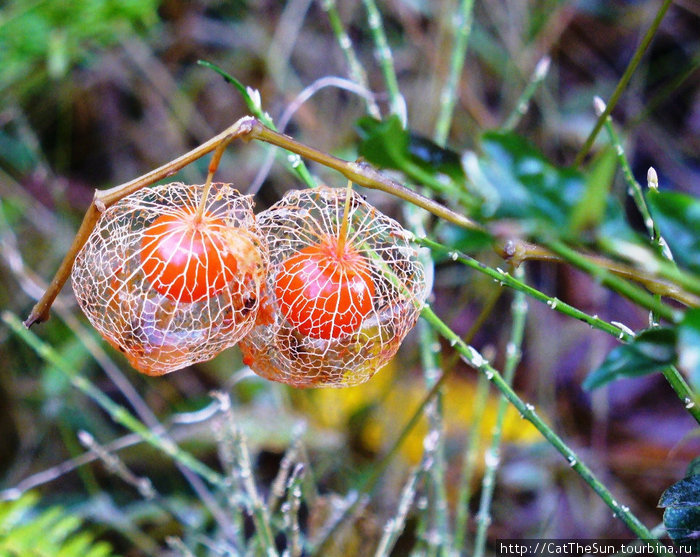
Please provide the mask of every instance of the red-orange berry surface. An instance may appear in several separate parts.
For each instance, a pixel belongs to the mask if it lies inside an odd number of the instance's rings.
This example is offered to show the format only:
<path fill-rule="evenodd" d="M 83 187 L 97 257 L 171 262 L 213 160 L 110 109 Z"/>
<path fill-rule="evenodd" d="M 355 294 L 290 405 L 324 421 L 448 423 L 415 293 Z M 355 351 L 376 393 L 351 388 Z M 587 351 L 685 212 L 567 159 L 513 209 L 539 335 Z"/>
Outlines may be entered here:
<path fill-rule="evenodd" d="M 352 247 L 347 245 L 339 249 L 335 238 L 304 248 L 289 258 L 282 264 L 275 287 L 275 291 L 281 312 L 292 325 L 301 333 L 315 338 L 330 339 L 354 333 L 372 309 L 372 302 L 375 292 L 374 285 L 365 258 Z"/>
<path fill-rule="evenodd" d="M 223 220 L 206 213 L 199 219 L 193 207 L 186 207 L 176 213 L 160 215 L 148 228 L 143 236 L 140 254 L 142 267 L 146 277 L 157 291 L 170 299 L 185 303 L 198 302 L 214 296 L 223 290 L 236 274 L 238 266 L 235 254 L 226 244 L 227 228 Z"/>

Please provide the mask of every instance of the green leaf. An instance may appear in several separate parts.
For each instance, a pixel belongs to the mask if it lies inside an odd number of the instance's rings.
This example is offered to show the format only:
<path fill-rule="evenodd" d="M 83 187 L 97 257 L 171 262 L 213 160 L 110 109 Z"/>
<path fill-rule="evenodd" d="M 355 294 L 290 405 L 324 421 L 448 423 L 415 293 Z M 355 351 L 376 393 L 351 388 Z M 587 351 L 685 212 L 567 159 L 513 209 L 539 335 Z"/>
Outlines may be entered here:
<path fill-rule="evenodd" d="M 691 551 L 698 552 L 700 548 L 700 475 L 694 474 L 687 477 L 671 486 L 662 494 L 658 506 L 666 509 L 664 513 L 664 524 L 670 537 L 679 545 L 690 547 Z"/>
<path fill-rule="evenodd" d="M 446 175 L 458 182 L 463 182 L 465 178 L 464 172 L 462 168 L 459 154 L 451 150 L 441 147 L 428 138 L 404 129 L 397 115 L 393 115 L 381 121 L 371 117 L 364 117 L 359 119 L 356 124 L 361 140 L 358 150 L 359 154 L 367 160 L 383 168 L 390 168 L 405 171 L 413 166 L 431 175 L 442 174 Z"/>
<path fill-rule="evenodd" d="M 687 310 L 678 328 L 678 338 L 677 342 L 678 358 L 679 367 L 683 369 L 687 374 L 693 387 L 696 391 L 700 391 L 700 308 L 696 308 Z"/>
<path fill-rule="evenodd" d="M 700 200 L 687 194 L 675 192 L 662 192 L 652 189 L 647 192 L 647 200 L 653 219 L 661 234 L 668 244 L 676 261 L 681 265 L 695 272 L 700 272 Z"/>
<path fill-rule="evenodd" d="M 104 541 L 96 542 L 92 533 L 85 529 L 82 518 L 69 513 L 61 507 L 54 506 L 41 510 L 37 508 L 38 498 L 35 494 L 29 493 L 14 501 L 0 502 L 0 555 L 40 555 L 44 557 L 73 557 L 79 555 L 83 556 L 106 557 L 113 555 L 110 545 Z"/>
<path fill-rule="evenodd" d="M 689 465 L 686 473 L 686 477 L 692 476 L 698 474 L 700 474 L 700 456 L 699 456 L 695 458 L 694 458 Z"/>
<path fill-rule="evenodd" d="M 559 168 L 547 161 L 545 157 L 523 138 L 512 132 L 488 132 L 483 135 L 481 144 L 483 155 L 475 159 L 467 157 L 465 167 L 471 182 L 485 200 L 481 211 L 484 217 L 518 219 L 526 229 L 547 230 L 557 233 L 567 231 L 573 210 L 582 198 L 585 191 L 585 180 L 583 174 L 571 168 Z"/>
<path fill-rule="evenodd" d="M 670 486 L 662 495 L 659 501 L 658 506 L 662 508 L 674 506 L 700 506 L 700 475 L 691 475 Z"/>
<path fill-rule="evenodd" d="M 377 120 L 371 117 L 363 117 L 356 122 L 361 141 L 358 147 L 358 153 L 368 161 L 382 168 L 395 169 L 401 169 L 405 161 L 410 159 L 408 148 L 409 138 L 408 133 L 402 126 L 398 116 L 393 115 L 382 121 Z"/>
<path fill-rule="evenodd" d="M 687 548 L 691 553 L 697 555 L 700 550 L 700 507 L 669 507 L 664 511 L 663 521 L 669 536 L 677 545 Z"/>
<path fill-rule="evenodd" d="M 601 366 L 589 374 L 583 383 L 584 390 L 592 390 L 620 377 L 632 377 L 645 375 L 656 371 L 661 367 L 672 364 L 676 361 L 676 330 L 671 328 L 652 328 L 642 332 L 629 344 L 618 346 L 610 352 Z"/>
<path fill-rule="evenodd" d="M 617 166 L 617 158 L 613 148 L 608 148 L 601 151 L 594 160 L 585 182 L 585 189 L 583 195 L 573 208 L 570 219 L 570 228 L 575 232 L 595 228 L 602 220 L 605 214 L 609 192 L 612 186 Z"/>

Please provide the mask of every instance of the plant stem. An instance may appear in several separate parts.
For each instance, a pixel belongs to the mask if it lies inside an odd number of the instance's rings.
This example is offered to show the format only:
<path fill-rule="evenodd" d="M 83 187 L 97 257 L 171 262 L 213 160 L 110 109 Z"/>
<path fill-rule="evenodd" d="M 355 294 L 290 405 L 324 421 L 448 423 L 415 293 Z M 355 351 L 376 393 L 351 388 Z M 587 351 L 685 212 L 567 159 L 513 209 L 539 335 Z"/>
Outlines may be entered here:
<path fill-rule="evenodd" d="M 502 127 L 503 130 L 510 130 L 514 129 L 521 119 L 528 111 L 531 100 L 539 86 L 544 80 L 548 73 L 551 61 L 550 56 L 544 56 L 537 64 L 530 80 L 526 87 L 516 102 L 515 106 L 507 118 Z"/>
<path fill-rule="evenodd" d="M 645 291 L 614 275 L 604 268 L 570 248 L 560 241 L 556 240 L 549 242 L 544 242 L 545 246 L 571 264 L 591 275 L 605 285 L 639 305 L 657 313 L 660 317 L 673 323 L 681 319 L 682 313 L 664 304 Z"/>
<path fill-rule="evenodd" d="M 489 393 L 489 382 L 483 375 L 479 375 L 472 410 L 469 440 L 464 452 L 458 490 L 454 532 L 453 550 L 460 556 L 463 552 L 465 545 L 469 513 L 469 504 L 471 497 L 471 484 L 475 473 L 482 435 L 482 423 Z M 485 303 L 477 318 L 462 339 L 468 345 L 475 334 L 491 313 L 503 290 L 499 287 Z M 459 358 L 458 354 L 454 351 L 454 357 L 449 360 L 446 369 L 451 369 Z"/>
<path fill-rule="evenodd" d="M 596 254 L 578 254 L 600 269 L 609 271 L 621 277 L 638 282 L 653 293 L 672 298 L 688 306 L 697 307 L 700 303 L 700 299 L 696 294 L 700 294 L 700 280 L 690 275 L 682 273 L 673 265 L 664 260 L 660 261 L 649 254 L 640 251 L 639 246 L 622 241 L 618 242 L 603 238 L 599 242 L 603 247 L 622 257 L 626 257 L 635 261 L 639 266 L 633 267 Z M 534 260 L 562 263 L 568 262 L 545 247 L 516 239 L 497 244 L 495 250 L 499 255 L 516 266 L 525 261 Z M 649 269 L 651 273 L 644 270 Z"/>
<path fill-rule="evenodd" d="M 438 145 L 444 146 L 448 137 L 455 105 L 459 80 L 463 69 L 466 56 L 467 46 L 471 31 L 474 0 L 461 0 L 453 25 L 453 29 L 455 36 L 451 56 L 448 76 L 440 96 L 440 111 L 437 119 L 434 138 Z"/>
<path fill-rule="evenodd" d="M 96 386 L 85 377 L 76 375 L 71 365 L 56 351 L 33 333 L 25 328 L 17 317 L 9 311 L 4 311 L 1 316 L 3 321 L 42 358 L 67 376 L 71 384 L 99 405 L 116 422 L 138 435 L 145 441 L 202 477 L 210 483 L 222 488 L 226 488 L 227 484 L 225 480 L 220 474 L 198 460 L 189 453 L 183 450 L 172 440 L 162 438 L 153 432 L 127 410 L 102 393 Z"/>
<path fill-rule="evenodd" d="M 584 322 L 592 327 L 603 331 L 625 341 L 631 341 L 633 336 L 621 328 L 605 321 L 596 316 L 592 316 L 562 301 L 555 297 L 551 297 L 544 293 L 520 281 L 507 272 L 499 268 L 493 269 L 466 254 L 454 250 L 428 238 L 416 238 L 416 242 L 429 248 L 448 254 L 453 261 L 459 262 L 492 278 L 497 282 L 521 292 L 531 297 L 547 304 L 551 309 Z"/>
<path fill-rule="evenodd" d="M 533 298 L 546 303 L 551 309 L 584 322 L 594 328 L 615 336 L 621 341 L 630 342 L 635 337 L 628 330 L 600 319 L 597 315 L 591 316 L 580 310 L 554 297 L 550 297 L 542 292 L 523 283 L 501 269 L 493 269 L 473 258 L 427 238 L 416 238 L 416 242 L 429 248 L 449 254 L 452 260 L 457 261 L 489 276 L 501 284 L 522 292 Z M 673 366 L 668 366 L 661 371 L 686 408 L 696 421 L 700 424 L 700 404 L 697 396 L 689 386 L 678 370 Z"/>
<path fill-rule="evenodd" d="M 477 514 L 477 529 L 474 546 L 473 557 L 482 557 L 484 553 L 488 527 L 491 521 L 490 510 L 495 484 L 495 478 L 498 465 L 500 461 L 500 447 L 504 421 L 509 402 L 503 394 L 498 401 L 496 422 L 492 434 L 491 442 L 485 457 L 485 465 L 479 510 Z M 527 304 L 524 292 L 516 292 L 511 303 L 511 313 L 512 319 L 510 340 L 506 348 L 506 360 L 503 375 L 506 385 L 511 386 L 516 368 L 521 358 L 521 349 L 524 333 L 527 310 Z M 522 266 L 515 269 L 514 276 L 523 282 L 525 274 Z"/>
<path fill-rule="evenodd" d="M 634 177 L 623 147 L 619 137 L 614 128 L 611 116 L 608 114 L 603 121 L 611 142 L 615 150 L 619 163 L 620 163 L 628 190 L 642 216 L 644 224 L 650 237 L 654 238 L 654 230 L 653 221 L 643 195 L 641 186 Z M 605 112 L 606 104 L 600 97 L 594 97 L 594 104 L 597 115 L 602 116 Z"/>
<path fill-rule="evenodd" d="M 367 76 L 363 66 L 358 59 L 355 52 L 350 38 L 343 24 L 338 12 L 335 0 L 321 0 L 321 7 L 327 14 L 331 27 L 348 65 L 350 78 L 364 88 L 369 90 Z M 381 119 L 381 114 L 377 105 L 373 98 L 365 97 L 368 113 L 377 119 Z"/>
<path fill-rule="evenodd" d="M 489 364 L 477 350 L 463 342 L 432 310 L 428 305 L 423 310 L 421 315 L 449 342 L 460 355 L 465 362 L 486 376 L 519 412 L 523 418 L 531 422 L 547 441 L 566 459 L 570 466 L 593 490 L 613 512 L 615 516 L 621 518 L 631 531 L 640 538 L 658 543 L 651 533 L 627 507 L 618 503 L 614 497 L 606 487 L 566 444 L 536 412 L 534 406 L 523 401 L 513 390 L 498 371 Z"/>
<path fill-rule="evenodd" d="M 375 553 L 375 557 L 389 557 L 389 556 L 405 525 L 406 518 L 414 499 L 419 478 L 424 472 L 423 468 L 424 462 L 410 472 L 409 477 L 401 491 L 398 507 L 394 518 L 390 520 L 384 528 L 384 531 Z"/>
<path fill-rule="evenodd" d="M 605 110 L 599 117 L 593 129 L 576 156 L 573 164 L 574 168 L 580 166 L 591 147 L 606 119 L 609 116 L 619 100 L 628 83 L 647 49 L 670 5 L 672 4 L 672 0 L 665 0 L 657 12 L 653 21 L 650 27 L 644 36 L 610 98 Z"/>
<path fill-rule="evenodd" d="M 198 64 L 208 68 L 214 71 L 223 77 L 227 82 L 231 84 L 239 91 L 252 115 L 259 119 L 263 124 L 276 131 L 277 131 L 276 125 L 268 113 L 263 109 L 259 91 L 245 86 L 235 78 L 214 64 L 199 59 Z M 285 159 L 285 164 L 291 172 L 295 174 L 309 187 L 316 187 L 316 182 L 301 159 L 296 156 L 292 156 Z"/>
<path fill-rule="evenodd" d="M 336 250 L 336 254 L 339 260 L 343 257 L 347 236 L 349 224 L 349 212 L 352 195 L 352 182 L 348 180 L 348 182 L 345 194 L 346 195 L 345 199 L 343 215 L 339 232 Z"/>
<path fill-rule="evenodd" d="M 384 30 L 381 15 L 374 0 L 363 0 L 367 14 L 368 25 L 375 45 L 375 54 L 378 61 L 386 84 L 391 106 L 391 112 L 399 117 L 403 127 L 405 128 L 407 123 L 406 103 L 400 91 L 394 66 L 393 57 Z"/>
<path fill-rule="evenodd" d="M 275 132 L 256 121 L 253 128 L 248 134 L 251 139 L 256 139 L 276 145 L 296 153 L 337 171 L 353 182 L 369 189 L 376 189 L 388 193 L 424 209 L 443 219 L 463 228 L 478 229 L 484 229 L 481 225 L 466 217 L 436 202 L 417 193 L 403 185 L 390 179 L 366 162 L 352 162 L 343 160 L 303 144 L 288 136 Z"/>

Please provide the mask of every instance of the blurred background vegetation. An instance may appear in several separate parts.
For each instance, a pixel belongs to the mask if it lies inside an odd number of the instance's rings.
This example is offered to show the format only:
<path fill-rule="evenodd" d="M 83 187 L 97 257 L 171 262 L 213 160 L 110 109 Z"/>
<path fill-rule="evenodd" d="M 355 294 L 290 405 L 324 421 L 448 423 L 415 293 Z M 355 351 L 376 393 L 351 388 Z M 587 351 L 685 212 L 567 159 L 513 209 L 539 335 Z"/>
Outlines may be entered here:
<path fill-rule="evenodd" d="M 236 89 L 196 61 L 209 60 L 259 92 L 265 109 L 276 121 L 303 88 L 326 76 L 348 76 L 347 66 L 321 5 L 310 0 L 197 2 L 141 0 L 8 0 L 0 10 L 0 306 L 24 317 L 55 271 L 95 190 L 128 181 L 196 146 L 248 112 Z M 426 393 L 415 336 L 410 336 L 394 362 L 365 386 L 338 391 L 297 391 L 250 376 L 235 348 L 210 361 L 157 379 L 138 375 L 88 327 L 67 287 L 48 322 L 33 329 L 67 360 L 76 374 L 89 376 L 103 392 L 130 409 L 134 402 L 118 383 L 127 382 L 139 399 L 183 446 L 205 462 L 217 468 L 217 442 L 207 413 L 212 410 L 211 390 L 231 392 L 236 418 L 249 441 L 260 490 L 267 494 L 286 450 L 299 434 L 321 497 L 303 516 L 306 528 L 370 472 Z M 0 332 L 0 489 L 32 487 L 37 510 L 57 505 L 86 520 L 91 531 L 123 555 L 165 554 L 167 536 L 216 536 L 210 509 L 168 458 L 132 438 L 70 384 L 66 377 L 3 326 Z M 448 145 L 459 152 L 477 148 L 480 134 L 503 123 L 543 55 L 552 56 L 551 69 L 517 130 L 558 165 L 570 165 L 594 124 L 593 95 L 608 99 L 660 5 L 659 0 L 562 0 L 528 1 L 477 2 Z M 615 339 L 532 301 L 515 386 L 647 525 L 659 524 L 662 512 L 655 507 L 662 491 L 683 477 L 689 461 L 700 453 L 697 427 L 660 375 L 623 380 L 592 394 L 582 391 L 581 382 L 616 344 Z M 698 194 L 700 171 L 700 5 L 692 0 L 675 1 L 613 114 L 636 178 L 644 184 L 648 166 L 656 167 L 662 188 Z M 490 537 L 630 537 L 626 529 L 515 411 L 506 422 L 504 453 L 495 494 Z M 447 74 L 455 1 L 387 0 L 380 3 L 411 130 L 430 137 L 440 106 L 440 92 Z M 508 335 L 510 293 L 488 278 L 446 261 L 434 269 L 434 310 L 457 332 L 465 335 L 489 299 L 494 305 L 472 341 L 501 368 Z M 326 87 L 301 106 L 286 129 L 296 139 L 349 159 L 357 158 L 357 119 L 366 114 L 364 101 L 350 92 Z M 580 272 L 559 264 L 530 264 L 529 279 L 536 288 L 608 321 L 621 321 L 636 330 L 648 326 L 648 312 L 611 293 Z M 421 459 L 426 424 L 409 436 L 338 554 L 367 555 L 394 514 L 407 469 Z M 473 418 L 476 376 L 466 365 L 458 363 L 444 396 L 448 486 L 457 484 Z M 84 451 L 77 438 L 85 429 L 101 444 L 124 441 L 119 457 L 139 477 L 149 477 L 160 496 L 149 500 L 99 462 L 69 467 Z M 339 2 L 339 11 L 382 109 L 388 102 L 361 2 Z M 264 165 L 269 148 L 258 144 L 234 144 L 224 156 L 217 178 L 245 191 Z M 280 163 L 285 157 L 281 152 L 256 197 L 259 209 L 270 205 L 289 189 L 301 187 Z M 382 211 L 403 220 L 399 201 L 372 192 L 369 197 Z M 201 184 L 208 161 L 203 159 L 173 178 Z M 339 174 L 311 165 L 312 171 L 333 187 L 345 184 Z M 493 393 L 480 426 L 486 439 L 492 427 L 496 397 Z M 417 525 L 410 521 L 395 554 L 410 549 Z M 476 256 L 492 266 L 504 264 L 488 248 Z M 623 200 L 625 188 L 619 171 L 613 189 Z M 478 470 L 471 510 L 478 506 Z M 642 225 L 628 200 L 628 217 Z M 442 346 L 445 361 L 451 359 L 450 346 Z M 608 140 L 601 134 L 596 150 Z"/>

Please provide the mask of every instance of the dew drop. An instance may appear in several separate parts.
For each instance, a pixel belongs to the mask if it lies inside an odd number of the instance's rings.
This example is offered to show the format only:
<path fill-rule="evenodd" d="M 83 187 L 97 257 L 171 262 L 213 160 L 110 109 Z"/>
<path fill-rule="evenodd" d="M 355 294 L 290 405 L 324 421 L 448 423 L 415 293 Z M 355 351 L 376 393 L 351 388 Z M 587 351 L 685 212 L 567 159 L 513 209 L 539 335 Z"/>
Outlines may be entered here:
<path fill-rule="evenodd" d="M 458 253 L 453 251 L 454 252 L 450 252 L 450 257 L 453 261 L 457 261 L 459 257 L 459 255 Z"/>

